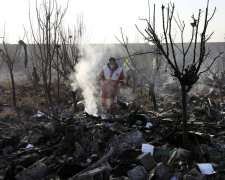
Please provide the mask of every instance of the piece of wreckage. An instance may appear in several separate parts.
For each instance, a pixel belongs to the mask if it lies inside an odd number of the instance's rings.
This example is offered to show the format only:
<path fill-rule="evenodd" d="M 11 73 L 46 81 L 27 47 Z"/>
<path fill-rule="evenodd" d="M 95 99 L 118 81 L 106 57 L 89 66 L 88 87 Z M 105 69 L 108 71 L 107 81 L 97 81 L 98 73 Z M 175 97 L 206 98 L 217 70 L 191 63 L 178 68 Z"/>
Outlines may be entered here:
<path fill-rule="evenodd" d="M 223 124 L 225 111 L 223 102 L 219 108 L 207 96 L 206 100 L 207 104 L 202 103 L 199 110 L 195 108 L 189 109 L 193 114 L 188 123 L 188 137 L 191 141 L 187 147 L 183 147 L 182 142 L 181 113 L 176 109 L 160 112 L 136 110 L 130 113 L 124 113 L 115 118 L 104 119 L 90 115 L 86 113 L 79 117 L 68 115 L 67 118 L 59 119 L 45 115 L 44 113 L 38 112 L 33 118 L 42 120 L 41 123 L 35 124 L 26 131 L 19 135 L 17 132 L 12 133 L 10 137 L 1 137 L 0 142 L 1 153 L 0 158 L 0 179 L 68 179 L 72 180 L 77 179 L 92 179 L 97 180 L 112 179 L 110 180 L 123 179 L 139 180 L 148 179 L 170 180 L 191 179 L 212 179 L 217 180 L 225 178 L 225 156 L 224 149 L 225 133 Z M 219 118 L 212 122 L 213 116 L 217 116 L 220 112 Z M 195 103 L 196 99 L 192 99 L 189 104 Z M 210 109 L 210 115 L 208 112 L 208 106 Z M 216 111 L 215 115 L 211 112 Z"/>

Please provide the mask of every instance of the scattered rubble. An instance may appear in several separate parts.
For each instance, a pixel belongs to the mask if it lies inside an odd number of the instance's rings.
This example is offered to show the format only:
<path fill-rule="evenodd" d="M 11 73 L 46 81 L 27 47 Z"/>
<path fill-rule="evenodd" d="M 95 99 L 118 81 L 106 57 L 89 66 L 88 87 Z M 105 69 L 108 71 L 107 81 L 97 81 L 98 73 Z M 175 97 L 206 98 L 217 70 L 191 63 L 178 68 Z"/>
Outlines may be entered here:
<path fill-rule="evenodd" d="M 40 112 L 31 117 L 37 120 L 38 123 L 32 125 L 21 133 L 15 131 L 9 136 L 2 136 L 0 139 L 0 179 L 47 179 L 94 180 L 106 180 L 104 179 L 117 180 L 127 179 L 134 180 L 204 180 L 221 180 L 225 179 L 225 113 L 224 103 L 219 104 L 214 102 L 212 97 L 216 93 L 212 91 L 204 95 L 190 93 L 188 108 L 189 115 L 188 128 L 189 130 L 188 135 L 189 143 L 183 146 L 182 135 L 181 115 L 179 101 L 173 98 L 166 108 L 159 100 L 159 112 L 149 111 L 141 109 L 136 109 L 130 112 L 129 103 L 125 103 L 127 106 L 117 117 L 105 119 L 98 117 L 91 116 L 86 113 L 76 115 L 65 113 L 62 117 L 58 119 Z M 201 168 L 206 166 L 206 171 Z M 166 98 L 162 96 L 158 99 Z"/>

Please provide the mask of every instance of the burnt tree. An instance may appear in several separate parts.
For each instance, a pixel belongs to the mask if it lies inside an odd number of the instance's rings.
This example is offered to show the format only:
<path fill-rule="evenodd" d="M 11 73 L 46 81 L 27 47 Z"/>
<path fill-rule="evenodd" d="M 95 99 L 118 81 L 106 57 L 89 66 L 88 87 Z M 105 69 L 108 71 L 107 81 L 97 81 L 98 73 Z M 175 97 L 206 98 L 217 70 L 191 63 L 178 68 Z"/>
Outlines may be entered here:
<path fill-rule="evenodd" d="M 23 55 L 22 56 L 21 50 L 21 46 L 18 44 L 16 47 L 9 44 L 5 42 L 4 37 L 3 38 L 3 49 L 0 49 L 0 55 L 3 62 L 6 63 L 10 74 L 11 83 L 11 87 L 13 104 L 14 108 L 17 109 L 16 102 L 16 90 L 15 83 L 14 72 L 13 72 L 15 64 L 17 64 L 21 59 Z"/>
<path fill-rule="evenodd" d="M 154 26 L 155 16 L 153 18 L 153 24 L 149 18 L 140 19 L 146 22 L 146 27 L 143 31 L 139 29 L 137 25 L 135 26 L 142 35 L 147 42 L 155 45 L 155 46 L 166 61 L 170 68 L 172 73 L 171 75 L 178 79 L 179 83 L 181 87 L 182 105 L 182 117 L 183 137 L 183 141 L 186 146 L 187 142 L 187 110 L 186 97 L 188 92 L 192 87 L 198 80 L 200 75 L 201 74 L 209 70 L 212 65 L 215 61 L 223 53 L 219 53 L 216 57 L 212 58 L 209 67 L 205 69 L 201 68 L 203 63 L 207 58 L 210 51 L 206 50 L 206 44 L 213 34 L 207 34 L 207 30 L 209 23 L 212 19 L 215 13 L 216 9 L 215 7 L 212 14 L 213 15 L 209 15 L 209 0 L 208 0 L 204 14 L 205 14 L 202 25 L 203 27 L 202 31 L 200 31 L 200 22 L 202 21 L 201 16 L 203 12 L 200 8 L 196 19 L 193 14 L 193 17 L 192 15 L 193 23 L 190 24 L 192 29 L 190 41 L 188 42 L 186 48 L 184 42 L 184 38 L 185 22 L 180 20 L 179 16 L 177 17 L 174 16 L 175 5 L 171 3 L 166 6 L 162 5 L 161 9 L 162 17 L 161 21 L 162 25 L 162 34 L 158 33 Z M 172 29 L 177 25 L 180 35 L 181 46 L 179 46 L 174 42 L 174 38 L 172 36 Z M 192 57 L 188 58 L 188 53 L 191 53 Z M 181 59 L 178 59 L 178 55 L 180 55 Z"/>

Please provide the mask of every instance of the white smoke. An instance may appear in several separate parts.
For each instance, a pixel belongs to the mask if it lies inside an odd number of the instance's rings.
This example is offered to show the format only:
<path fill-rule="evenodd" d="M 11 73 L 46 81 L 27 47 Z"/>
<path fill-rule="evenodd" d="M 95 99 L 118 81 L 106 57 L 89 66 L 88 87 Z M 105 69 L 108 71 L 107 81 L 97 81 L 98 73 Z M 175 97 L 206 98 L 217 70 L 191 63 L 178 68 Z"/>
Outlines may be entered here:
<path fill-rule="evenodd" d="M 105 50 L 103 50 L 107 48 L 100 47 L 102 48 L 100 50 L 97 46 L 95 47 L 90 45 L 86 45 L 81 47 L 81 53 L 82 57 L 79 62 L 75 67 L 75 72 L 71 74 L 70 79 L 71 79 L 73 83 L 71 85 L 73 89 L 74 90 L 81 89 L 83 98 L 84 98 L 85 107 L 85 111 L 89 114 L 96 116 L 98 115 L 98 98 L 99 92 L 97 92 L 97 81 L 102 67 L 101 63 L 104 59 Z"/>

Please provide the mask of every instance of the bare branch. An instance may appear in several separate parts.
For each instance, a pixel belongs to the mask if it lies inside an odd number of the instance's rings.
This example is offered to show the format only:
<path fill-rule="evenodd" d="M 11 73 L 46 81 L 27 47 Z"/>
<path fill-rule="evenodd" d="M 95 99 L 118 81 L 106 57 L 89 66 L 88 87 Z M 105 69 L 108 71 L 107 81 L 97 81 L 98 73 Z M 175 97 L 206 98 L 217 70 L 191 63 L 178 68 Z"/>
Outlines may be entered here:
<path fill-rule="evenodd" d="M 163 31 L 164 37 L 166 44 L 166 52 L 167 56 L 169 56 L 169 52 L 168 41 L 167 35 L 168 25 L 168 18 L 167 20 L 167 27 L 165 27 L 165 23 L 164 10 L 165 6 L 162 5 L 162 13 L 163 27 Z M 168 15 L 166 16 L 168 17 Z M 168 11 L 169 13 L 169 10 Z"/>
<path fill-rule="evenodd" d="M 162 55 L 162 53 L 160 53 L 153 51 L 148 51 L 146 52 L 137 52 L 130 55 L 131 56 L 135 56 L 147 54 L 155 54 Z M 128 56 L 123 57 L 117 58 L 117 60 L 120 60 L 125 59 L 130 57 Z"/>
<path fill-rule="evenodd" d="M 223 53 L 224 52 L 222 52 L 217 55 L 217 56 L 213 58 L 211 64 L 207 67 L 209 68 L 207 68 L 201 72 L 199 72 L 198 76 L 203 73 L 209 70 L 214 63 Z"/>
<path fill-rule="evenodd" d="M 196 58 L 196 50 L 197 46 L 198 32 L 199 25 L 202 11 L 200 10 L 202 9 L 199 9 L 198 20 L 197 21 L 195 33 L 195 37 L 194 48 L 193 52 L 194 52 L 193 58 L 193 62 L 192 62 L 194 65 Z"/>

